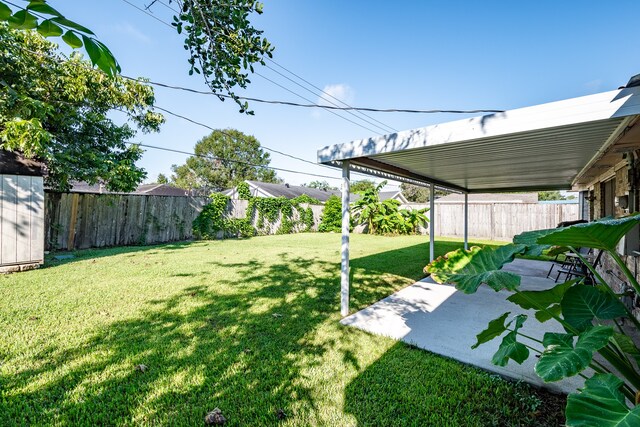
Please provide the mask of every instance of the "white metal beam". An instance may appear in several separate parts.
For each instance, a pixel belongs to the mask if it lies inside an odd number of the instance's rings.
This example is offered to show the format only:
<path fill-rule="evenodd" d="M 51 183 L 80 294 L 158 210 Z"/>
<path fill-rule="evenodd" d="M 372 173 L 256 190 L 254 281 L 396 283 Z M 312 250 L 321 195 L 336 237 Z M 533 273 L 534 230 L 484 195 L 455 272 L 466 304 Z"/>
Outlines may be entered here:
<path fill-rule="evenodd" d="M 350 215 L 349 211 L 350 193 L 350 180 L 349 161 L 344 161 L 342 165 L 342 228 L 341 251 L 341 316 L 347 316 L 349 312 L 349 289 L 350 285 L 349 274 L 349 237 Z"/>
<path fill-rule="evenodd" d="M 468 195 L 466 192 L 464 195 L 464 249 L 468 251 Z"/>
<path fill-rule="evenodd" d="M 435 232 L 435 186 L 432 182 L 430 185 L 430 209 L 429 213 L 430 221 L 429 227 L 430 243 L 430 262 L 434 260 L 435 256 L 434 248 L 435 242 L 435 236 L 434 238 Z"/>

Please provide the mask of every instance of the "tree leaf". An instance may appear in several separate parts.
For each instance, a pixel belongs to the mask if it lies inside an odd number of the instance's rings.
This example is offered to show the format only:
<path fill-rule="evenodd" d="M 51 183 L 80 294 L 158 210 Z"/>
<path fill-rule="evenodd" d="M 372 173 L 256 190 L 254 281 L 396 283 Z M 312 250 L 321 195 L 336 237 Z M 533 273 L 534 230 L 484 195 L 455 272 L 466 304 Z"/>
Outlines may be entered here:
<path fill-rule="evenodd" d="M 62 28 L 50 20 L 43 20 L 38 26 L 37 31 L 44 37 L 55 37 L 62 36 L 63 32 Z"/>
<path fill-rule="evenodd" d="M 36 12 L 43 14 L 59 17 L 62 17 L 62 14 L 52 7 L 46 3 L 42 1 L 31 1 L 27 7 L 27 9 Z"/>
<path fill-rule="evenodd" d="M 79 48 L 83 46 L 82 40 L 74 34 L 74 32 L 70 30 L 69 30 L 62 36 L 62 40 L 68 45 L 73 48 Z"/>
<path fill-rule="evenodd" d="M 524 344 L 517 342 L 517 331 L 520 329 L 527 317 L 526 315 L 518 315 L 515 319 L 515 323 L 514 330 L 504 337 L 497 351 L 492 358 L 492 363 L 499 366 L 506 366 L 510 358 L 521 365 L 529 356 L 529 350 Z"/>
<path fill-rule="evenodd" d="M 518 305 L 519 306 L 524 309 L 534 309 L 538 310 L 542 307 L 546 308 L 554 304 L 560 303 L 564 295 L 570 287 L 576 283 L 576 280 L 572 280 L 557 285 L 550 289 L 539 291 L 520 291 L 508 297 L 507 300 Z"/>
<path fill-rule="evenodd" d="M 597 374 L 585 381 L 585 386 L 580 393 L 573 393 L 569 395 L 566 410 L 567 425 L 578 427 L 631 427 L 640 425 L 640 405 L 630 409 L 627 405 L 624 397 L 620 390 L 624 381 L 611 374 Z"/>
<path fill-rule="evenodd" d="M 638 364 L 640 364 L 640 351 L 633 341 L 629 336 L 619 333 L 614 333 L 613 339 L 620 349 L 622 351 L 630 355 L 635 359 Z"/>
<path fill-rule="evenodd" d="M 12 14 L 12 10 L 5 4 L 1 2 L 0 3 L 0 20 L 5 21 L 7 21 Z"/>
<path fill-rule="evenodd" d="M 636 225 L 640 220 L 640 214 L 636 214 L 628 217 L 617 219 L 609 219 L 587 223 L 574 225 L 569 227 L 558 229 L 554 232 L 543 235 L 536 240 L 538 244 L 545 244 L 559 246 L 585 247 L 613 251 L 620 239 Z"/>
<path fill-rule="evenodd" d="M 94 40 L 88 37 L 83 35 L 82 37 L 83 43 L 84 41 L 85 48 L 93 64 L 95 65 L 99 63 L 102 55 L 102 51 L 98 45 L 96 44 Z"/>
<path fill-rule="evenodd" d="M 503 289 L 514 290 L 520 285 L 520 276 L 513 273 L 499 270 L 506 264 L 512 261 L 516 254 L 520 254 L 525 250 L 525 246 L 509 244 L 494 249 L 489 247 L 482 248 L 474 247 L 467 251 L 460 249 L 449 253 L 436 259 L 425 268 L 425 272 L 429 273 L 434 280 L 439 283 L 453 283 L 460 290 L 466 293 L 474 293 L 481 284 L 486 284 L 498 291 Z"/>
<path fill-rule="evenodd" d="M 33 29 L 37 27 L 38 18 L 26 10 L 19 10 L 14 14 L 7 19 L 10 27 L 12 28 L 25 30 L 26 29 Z"/>
<path fill-rule="evenodd" d="M 56 17 L 51 19 L 53 20 L 53 21 L 64 26 L 78 31 L 88 35 L 95 35 L 92 31 L 85 27 L 63 17 Z"/>
<path fill-rule="evenodd" d="M 563 317 L 565 321 L 578 330 L 582 331 L 591 327 L 593 319 L 600 320 L 609 320 L 624 316 L 627 314 L 625 309 L 621 302 L 610 294 L 606 292 L 591 286 L 581 285 L 576 285 L 569 289 L 565 294 L 562 300 L 561 305 Z"/>
<path fill-rule="evenodd" d="M 505 321 L 510 313 L 508 312 L 495 319 L 489 322 L 488 327 L 477 335 L 477 342 L 470 348 L 475 349 L 480 345 L 489 341 L 501 335 L 505 331 L 507 330 L 507 326 L 505 325 Z"/>
<path fill-rule="evenodd" d="M 578 337 L 575 347 L 573 345 L 573 336 L 569 334 L 546 333 L 542 341 L 546 347 L 535 367 L 535 371 L 544 381 L 548 382 L 557 381 L 564 378 L 573 376 L 587 368 L 591 361 L 594 353 L 605 346 L 613 334 L 613 328 L 605 326 L 596 326 L 582 333 Z"/>
<path fill-rule="evenodd" d="M 552 304 L 544 310 L 540 310 L 535 313 L 535 317 L 541 324 L 555 317 L 560 317 L 561 313 L 561 308 L 560 304 Z"/>

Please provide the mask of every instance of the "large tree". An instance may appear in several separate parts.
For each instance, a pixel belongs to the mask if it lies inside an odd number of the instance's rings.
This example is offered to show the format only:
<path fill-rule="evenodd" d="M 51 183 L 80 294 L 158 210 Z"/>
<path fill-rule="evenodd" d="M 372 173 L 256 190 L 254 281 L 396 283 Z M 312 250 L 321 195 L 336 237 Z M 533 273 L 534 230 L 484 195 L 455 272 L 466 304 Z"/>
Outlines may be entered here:
<path fill-rule="evenodd" d="M 255 64 L 265 65 L 265 58 L 272 56 L 273 48 L 266 38 L 262 37 L 263 31 L 255 29 L 248 18 L 254 14 L 262 14 L 263 4 L 253 0 L 213 1 L 209 0 L 167 0 L 177 6 L 177 13 L 173 18 L 172 24 L 178 33 L 184 36 L 184 48 L 189 51 L 189 74 L 201 74 L 212 91 L 217 94 L 220 100 L 231 98 L 239 105 L 241 112 L 253 114 L 246 101 L 242 101 L 234 92 L 236 86 L 245 89 L 250 82 L 249 72 L 253 73 Z M 15 0 L 15 2 L 0 0 L 0 20 L 9 24 L 11 28 L 23 30 L 37 30 L 43 37 L 59 37 L 72 48 L 84 48 L 92 63 L 110 76 L 120 73 L 121 69 L 116 59 L 107 46 L 100 42 L 91 30 L 69 19 L 48 4 L 46 0 Z M 150 8 L 159 0 L 152 0 L 146 8 Z"/>
<path fill-rule="evenodd" d="M 271 183 L 281 182 L 273 170 L 266 168 L 270 162 L 270 155 L 262 149 L 258 140 L 254 137 L 233 129 L 216 130 L 196 143 L 194 151 L 196 155 L 188 158 L 185 164 L 179 166 L 173 165 L 172 184 L 182 188 L 199 190 L 205 192 L 211 192 L 231 188 L 245 180 L 256 180 Z"/>
<path fill-rule="evenodd" d="M 321 190 L 338 190 L 338 188 L 334 186 L 332 186 L 326 181 L 327 180 L 323 181 L 316 180 L 311 182 L 307 184 L 303 184 L 302 186 Z"/>
<path fill-rule="evenodd" d="M 425 203 L 429 202 L 430 196 L 430 190 L 428 187 L 420 186 L 415 185 L 406 183 L 402 183 L 400 187 L 403 195 L 407 198 L 408 201 L 416 203 Z M 437 189 L 435 191 L 436 198 L 444 196 L 450 193 L 446 191 Z"/>
<path fill-rule="evenodd" d="M 157 131 L 164 120 L 163 116 L 153 111 L 154 93 L 151 87 L 141 82 L 127 80 L 117 76 L 111 78 L 101 71 L 93 68 L 77 54 L 67 58 L 59 53 L 56 45 L 48 41 L 36 32 L 14 30 L 0 23 L 0 148 L 17 151 L 28 157 L 44 160 L 48 169 L 47 183 L 53 188 L 67 189 L 71 180 L 79 180 L 91 183 L 102 181 L 110 190 L 125 191 L 133 189 L 147 175 L 135 163 L 143 153 L 138 147 L 128 144 L 139 129 L 145 132 Z M 111 116 L 114 109 L 122 112 L 117 121 Z"/>

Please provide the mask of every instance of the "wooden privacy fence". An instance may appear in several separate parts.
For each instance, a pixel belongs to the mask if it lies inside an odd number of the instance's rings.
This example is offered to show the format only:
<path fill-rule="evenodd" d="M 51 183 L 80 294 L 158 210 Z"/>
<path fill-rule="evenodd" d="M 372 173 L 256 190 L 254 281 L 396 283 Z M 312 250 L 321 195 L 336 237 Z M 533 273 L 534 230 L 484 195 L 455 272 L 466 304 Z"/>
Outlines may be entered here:
<path fill-rule="evenodd" d="M 555 228 L 560 222 L 571 221 L 579 219 L 579 204 L 507 203 L 469 203 L 469 237 L 478 239 L 499 240 L 510 240 L 516 235 L 526 231 L 541 229 Z M 464 203 L 435 203 L 435 236 L 463 237 L 464 231 Z"/>
<path fill-rule="evenodd" d="M 48 250 L 66 250 L 96 247 L 119 246 L 142 244 L 151 244 L 192 239 L 192 222 L 208 201 L 206 197 L 185 197 L 107 194 L 61 193 L 46 192 L 45 197 L 45 245 Z"/>
<path fill-rule="evenodd" d="M 59 193 L 47 192 L 45 196 L 45 244 L 47 250 L 67 250 L 100 247 L 155 244 L 193 239 L 192 223 L 210 199 L 205 197 L 163 196 L 112 194 Z M 230 200 L 225 214 L 226 218 L 245 218 L 247 214 L 248 200 Z M 276 234 L 281 223 L 280 217 L 273 224 L 265 220 L 260 228 L 257 223 L 257 215 L 254 215 L 253 224 L 260 234 Z M 310 205 L 314 215 L 313 230 L 317 230 L 323 206 Z M 299 220 L 299 213 L 294 213 L 294 220 Z M 300 227 L 294 227 L 294 231 L 301 231 Z"/>

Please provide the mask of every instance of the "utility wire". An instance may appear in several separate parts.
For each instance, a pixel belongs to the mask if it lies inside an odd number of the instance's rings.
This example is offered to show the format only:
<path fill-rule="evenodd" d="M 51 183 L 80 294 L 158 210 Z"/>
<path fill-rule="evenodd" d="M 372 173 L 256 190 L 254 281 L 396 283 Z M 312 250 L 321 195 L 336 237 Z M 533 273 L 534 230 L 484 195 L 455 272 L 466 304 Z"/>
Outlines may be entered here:
<path fill-rule="evenodd" d="M 128 0 L 121 0 L 126 3 L 143 13 L 149 16 L 164 25 L 172 29 L 172 30 L 176 30 L 175 29 L 172 25 L 161 19 L 156 16 L 143 8 L 140 7 L 133 3 Z"/>
<path fill-rule="evenodd" d="M 316 96 L 318 96 L 331 104 L 336 107 L 340 107 L 339 105 L 332 101 L 324 97 L 324 95 L 329 95 L 322 91 L 320 95 L 312 90 L 299 83 L 282 73 L 267 65 L 266 67 L 286 79 L 305 90 Z M 395 130 L 385 125 L 385 127 L 382 127 L 374 122 L 359 116 L 352 111 L 346 110 L 347 113 L 353 116 L 357 119 L 362 120 L 367 123 L 381 130 L 385 133 L 393 133 Z"/>
<path fill-rule="evenodd" d="M 239 99 L 255 102 L 271 104 L 277 104 L 297 107 L 312 108 L 322 108 L 332 110 L 351 110 L 389 113 L 387 112 L 402 113 L 422 113 L 426 114 L 441 113 L 455 113 L 462 114 L 485 113 L 500 113 L 506 110 L 490 109 L 460 110 L 453 110 L 435 109 L 431 110 L 413 109 L 397 109 L 393 108 L 387 109 L 383 109 L 364 107 L 340 107 L 321 105 L 313 103 L 311 104 L 302 104 L 293 102 L 276 100 L 267 100 L 258 98 L 238 96 Z M 228 98 L 232 97 L 225 94 L 221 94 L 209 91 L 205 91 L 174 85 L 168 84 L 146 79 L 143 82 L 156 86 L 170 89 L 184 91 L 202 95 L 217 96 Z M 140 79 L 129 77 L 125 75 L 121 75 L 121 77 L 136 81 L 140 81 Z"/>
<path fill-rule="evenodd" d="M 153 107 L 157 109 L 175 117 L 188 121 L 194 124 L 208 129 L 214 131 L 218 131 L 227 136 L 235 140 L 236 138 L 232 135 L 220 129 L 216 129 L 206 124 L 192 119 L 183 115 L 176 113 L 164 108 L 157 106 Z M 261 147 L 268 151 L 272 152 L 291 158 L 295 160 L 304 162 L 312 165 L 317 166 L 325 167 L 330 169 L 335 170 L 335 169 L 329 166 L 315 163 L 315 162 L 298 157 L 261 145 Z"/>
<path fill-rule="evenodd" d="M 465 114 L 494 113 L 501 113 L 506 111 L 501 109 L 471 109 L 467 110 L 457 109 L 423 109 L 389 108 L 355 107 L 348 106 L 346 107 L 338 107 L 330 105 L 323 105 L 315 103 L 303 104 L 294 102 L 277 100 L 268 100 L 259 98 L 238 96 L 238 99 L 255 102 L 271 104 L 276 104 L 306 108 L 320 108 L 331 110 L 390 113 L 408 113 L 427 114 L 442 113 Z M 147 83 L 157 86 L 200 94 L 228 98 L 233 98 L 229 95 L 208 91 L 204 91 L 152 81 L 147 81 Z M 122 0 L 133 7 L 159 21 L 170 28 L 175 29 L 171 25 L 127 0 Z M 321 89 L 269 58 L 265 58 L 319 90 Z M 177 13 L 177 11 L 162 1 L 158 0 L 159 3 L 164 5 Z M 280 87 L 294 94 L 296 93 L 276 83 Z M 323 91 L 327 95 L 341 102 L 340 100 Z M 130 77 L 122 76 L 134 80 L 139 80 Z M 265 76 L 260 75 L 261 77 L 266 78 Z"/>
<path fill-rule="evenodd" d="M 257 75 L 277 86 L 307 101 L 307 102 L 314 102 L 310 100 L 292 90 L 257 72 L 253 73 Z M 143 13 L 152 17 L 156 20 L 162 22 L 166 26 L 173 29 L 174 27 L 168 23 L 164 21 L 152 14 L 148 11 L 132 3 L 128 0 L 121 0 Z M 337 113 L 329 111 L 333 114 L 341 118 L 374 134 L 378 133 L 378 132 L 361 124 L 347 118 Z M 209 27 L 203 15 L 203 21 L 207 27 L 206 31 L 210 39 L 213 39 L 213 31 Z M 201 15 L 202 13 L 199 3 L 196 2 Z M 320 108 L 325 108 L 323 107 L 319 105 Z"/>
<path fill-rule="evenodd" d="M 366 114 L 359 110 L 353 107 L 349 104 L 325 91 L 292 71 L 277 62 L 271 58 L 267 58 L 267 60 L 305 83 L 310 86 L 321 92 L 323 98 L 329 97 L 333 99 L 343 105 L 349 108 L 343 111 L 355 111 L 367 118 L 395 132 L 398 132 L 398 130 L 378 120 L 371 116 Z M 278 72 L 268 65 L 267 65 L 267 67 L 275 72 Z M 335 102 L 331 104 L 336 105 Z"/>
<path fill-rule="evenodd" d="M 179 150 L 162 147 L 141 143 L 127 142 L 127 144 L 137 146 L 186 155 L 198 157 L 216 161 L 236 163 L 248 166 L 261 168 L 290 173 L 305 175 L 328 179 L 340 179 L 342 178 L 318 174 L 287 169 L 264 165 L 259 165 L 248 162 L 218 157 L 214 156 L 210 156 Z"/>
<path fill-rule="evenodd" d="M 218 131 L 234 140 L 237 140 L 237 138 L 221 129 L 216 129 L 208 125 L 190 118 L 188 117 L 158 106 L 153 107 L 168 114 L 213 131 Z M 263 145 L 261 145 L 261 148 L 293 159 L 299 161 L 315 166 L 323 167 L 333 171 L 337 169 L 328 165 L 316 163 L 312 161 L 285 153 Z M 369 175 L 353 171 L 352 174 L 356 174 L 365 177 L 370 178 Z M 306 172 L 297 171 L 294 173 L 307 174 Z M 342 179 L 339 177 L 331 177 L 331 179 Z M 321 176 L 322 175 L 311 174 L 311 176 Z M 187 154 L 189 153 L 179 151 L 180 153 Z"/>

